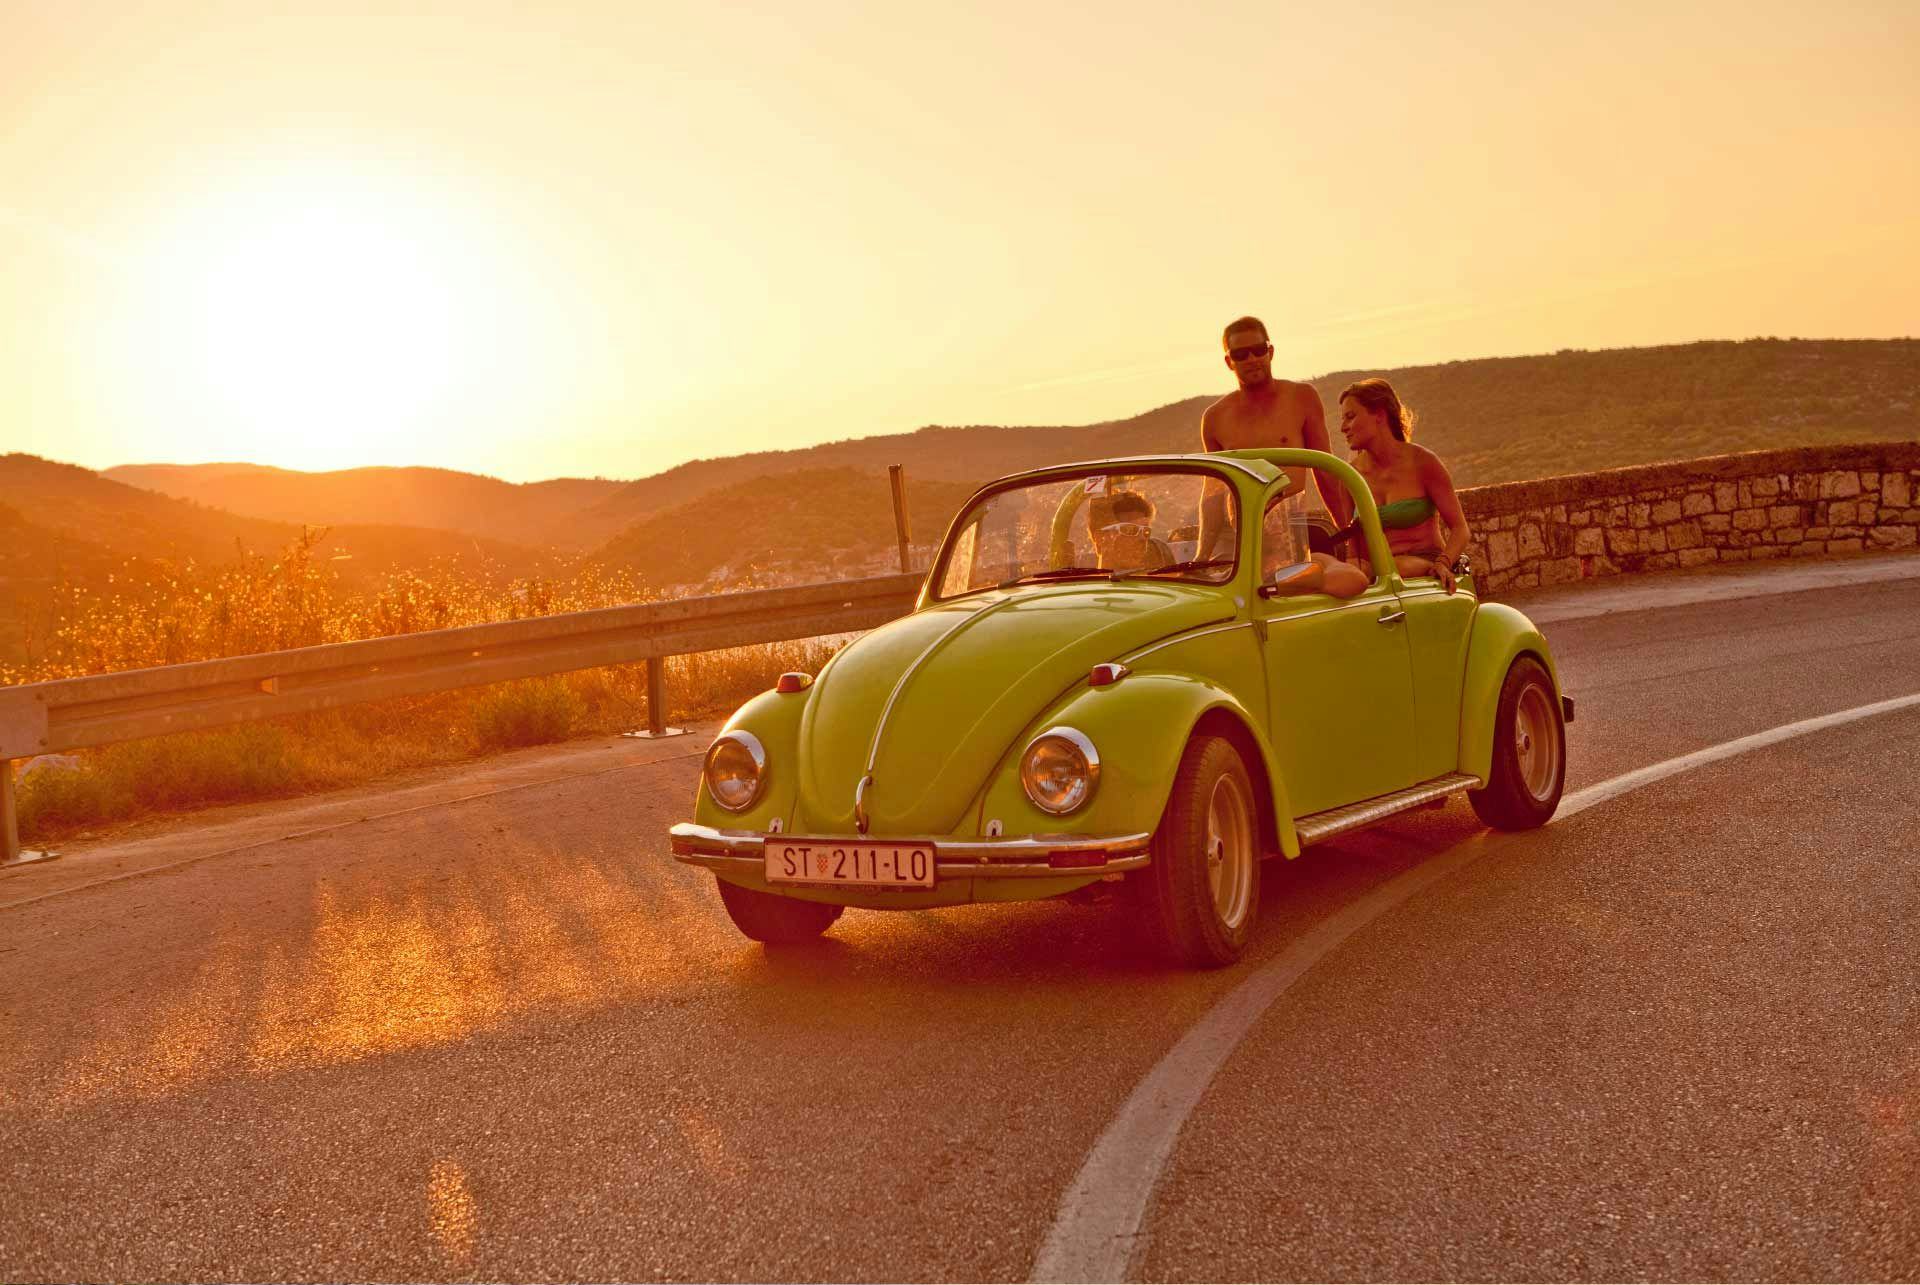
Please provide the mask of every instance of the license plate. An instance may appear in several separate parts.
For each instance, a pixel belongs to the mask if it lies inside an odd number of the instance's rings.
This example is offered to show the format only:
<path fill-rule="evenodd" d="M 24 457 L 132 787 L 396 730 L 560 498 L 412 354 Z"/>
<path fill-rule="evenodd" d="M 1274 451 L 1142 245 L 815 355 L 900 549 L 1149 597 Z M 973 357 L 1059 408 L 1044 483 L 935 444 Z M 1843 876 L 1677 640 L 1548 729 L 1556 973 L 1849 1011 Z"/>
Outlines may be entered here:
<path fill-rule="evenodd" d="M 931 843 L 870 843 L 769 836 L 765 845 L 765 878 L 771 883 L 791 883 L 895 887 L 932 887 L 934 883 L 935 849 Z"/>

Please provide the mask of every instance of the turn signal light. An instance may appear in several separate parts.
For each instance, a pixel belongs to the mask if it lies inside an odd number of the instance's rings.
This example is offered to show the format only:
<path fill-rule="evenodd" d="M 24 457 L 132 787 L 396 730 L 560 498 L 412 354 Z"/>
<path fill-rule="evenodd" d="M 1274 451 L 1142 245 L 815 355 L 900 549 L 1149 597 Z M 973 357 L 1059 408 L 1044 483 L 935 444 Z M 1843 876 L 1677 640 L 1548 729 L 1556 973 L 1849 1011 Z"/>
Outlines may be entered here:
<path fill-rule="evenodd" d="M 1090 672 L 1088 682 L 1090 687 L 1100 687 L 1116 683 L 1130 672 L 1129 666 L 1116 662 L 1096 664 Z"/>
<path fill-rule="evenodd" d="M 810 686 L 814 681 L 811 675 L 803 672 L 791 671 L 782 674 L 777 678 L 775 690 L 779 693 L 788 694 L 799 692 Z"/>
<path fill-rule="evenodd" d="M 1064 869 L 1094 867 L 1104 866 L 1109 861 L 1109 853 L 1104 850 L 1071 850 L 1051 852 L 1047 861 L 1050 867 Z"/>

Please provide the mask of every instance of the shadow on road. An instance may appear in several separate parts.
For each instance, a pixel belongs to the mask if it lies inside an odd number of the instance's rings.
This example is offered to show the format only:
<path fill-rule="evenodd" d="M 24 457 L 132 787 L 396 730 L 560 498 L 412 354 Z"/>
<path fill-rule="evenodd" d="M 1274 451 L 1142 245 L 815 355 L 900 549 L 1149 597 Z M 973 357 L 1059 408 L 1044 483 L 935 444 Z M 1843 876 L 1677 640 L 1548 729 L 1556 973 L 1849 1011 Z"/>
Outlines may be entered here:
<path fill-rule="evenodd" d="M 435 822 L 460 858 L 431 864 L 363 859 L 317 868 L 261 861 L 239 881 L 186 877 L 124 885 L 117 896 L 38 916 L 14 961 L 34 957 L 39 985 L 10 1005 L 6 1085 L 43 1105 L 159 1095 L 210 1080 L 263 1075 L 451 1044 L 523 1023 L 598 1014 L 622 1023 L 687 1008 L 740 1020 L 749 1041 L 825 1033 L 920 1040 L 969 1026 L 994 1042 L 1032 1022 L 1054 1031 L 1136 1015 L 1156 1040 L 1169 1037 L 1245 970 L 1193 974 L 1162 963 L 1135 930 L 1116 886 L 1079 900 L 901 913 L 851 911 L 817 944 L 769 949 L 740 937 L 725 918 L 708 877 L 654 855 L 579 846 L 502 811 L 476 807 Z M 1293 933 L 1479 828 L 1459 803 L 1265 866 L 1262 918 L 1249 964 L 1283 947 Z M 98 1018 L 82 1026 L 65 1018 L 77 1001 Z"/>

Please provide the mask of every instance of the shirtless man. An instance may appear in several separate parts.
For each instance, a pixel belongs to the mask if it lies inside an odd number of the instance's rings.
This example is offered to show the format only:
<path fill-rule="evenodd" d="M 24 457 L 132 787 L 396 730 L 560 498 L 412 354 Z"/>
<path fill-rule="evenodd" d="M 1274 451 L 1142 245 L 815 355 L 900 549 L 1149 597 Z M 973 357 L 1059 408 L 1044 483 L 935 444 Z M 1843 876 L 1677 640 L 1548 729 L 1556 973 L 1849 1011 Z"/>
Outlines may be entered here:
<path fill-rule="evenodd" d="M 1322 451 L 1330 450 L 1323 405 L 1317 391 L 1309 384 L 1273 378 L 1271 370 L 1273 348 L 1263 322 L 1249 315 L 1229 323 L 1223 334 L 1224 361 L 1236 376 L 1239 387 L 1207 408 L 1200 421 L 1204 451 L 1262 448 L 1301 447 Z M 1225 526 L 1225 488 L 1210 487 L 1201 513 L 1201 536 L 1195 557 L 1207 557 Z M 1352 506 L 1338 478 L 1315 471 L 1315 484 L 1337 527 L 1346 521 Z M 1295 488 L 1305 485 L 1302 479 L 1295 478 Z"/>

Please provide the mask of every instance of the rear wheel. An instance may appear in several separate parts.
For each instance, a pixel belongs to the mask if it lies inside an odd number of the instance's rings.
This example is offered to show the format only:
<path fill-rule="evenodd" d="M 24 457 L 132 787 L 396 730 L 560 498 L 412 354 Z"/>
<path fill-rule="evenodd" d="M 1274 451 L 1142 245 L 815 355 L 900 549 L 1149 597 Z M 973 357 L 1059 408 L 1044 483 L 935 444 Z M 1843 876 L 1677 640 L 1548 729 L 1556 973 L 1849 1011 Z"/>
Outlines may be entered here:
<path fill-rule="evenodd" d="M 1468 792 L 1468 798 L 1482 822 L 1502 830 L 1532 829 L 1545 823 L 1556 810 L 1564 788 L 1565 762 L 1565 735 L 1559 700 L 1551 678 L 1540 662 L 1529 655 L 1515 660 L 1504 682 L 1497 710 L 1490 775 L 1486 788 Z"/>
<path fill-rule="evenodd" d="M 723 905 L 736 927 L 750 939 L 771 944 L 795 943 L 818 937 L 842 915 L 843 907 L 779 896 L 716 879 Z"/>
<path fill-rule="evenodd" d="M 1217 736 L 1198 736 L 1186 747 L 1163 818 L 1153 838 L 1151 864 L 1131 878 L 1138 883 L 1139 910 L 1158 945 L 1175 960 L 1199 967 L 1219 967 L 1235 962 L 1242 954 L 1258 915 L 1261 868 L 1256 798 L 1246 766 L 1232 742 Z"/>

